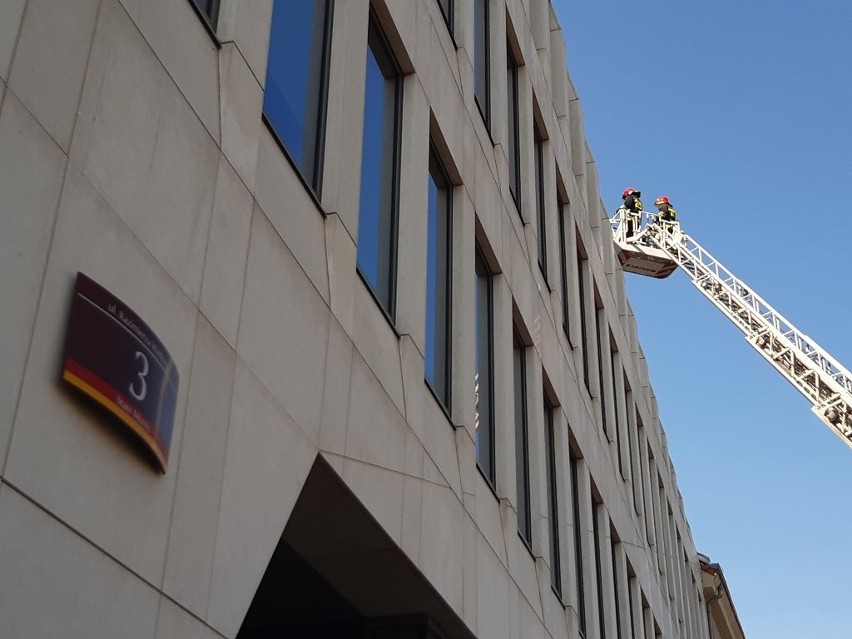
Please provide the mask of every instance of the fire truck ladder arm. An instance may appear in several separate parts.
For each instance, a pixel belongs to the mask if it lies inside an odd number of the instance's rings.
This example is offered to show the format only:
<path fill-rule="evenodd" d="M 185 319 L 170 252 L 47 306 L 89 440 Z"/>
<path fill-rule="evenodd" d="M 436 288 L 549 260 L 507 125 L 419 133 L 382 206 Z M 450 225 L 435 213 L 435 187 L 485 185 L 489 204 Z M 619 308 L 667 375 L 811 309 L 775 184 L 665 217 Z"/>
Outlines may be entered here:
<path fill-rule="evenodd" d="M 637 240 L 662 251 L 688 275 L 696 288 L 740 329 L 753 348 L 808 399 L 815 414 L 848 445 L 852 448 L 852 374 L 823 349 L 799 330 L 692 238 L 680 231 L 679 225 L 675 224 L 668 228 L 652 221 Z"/>

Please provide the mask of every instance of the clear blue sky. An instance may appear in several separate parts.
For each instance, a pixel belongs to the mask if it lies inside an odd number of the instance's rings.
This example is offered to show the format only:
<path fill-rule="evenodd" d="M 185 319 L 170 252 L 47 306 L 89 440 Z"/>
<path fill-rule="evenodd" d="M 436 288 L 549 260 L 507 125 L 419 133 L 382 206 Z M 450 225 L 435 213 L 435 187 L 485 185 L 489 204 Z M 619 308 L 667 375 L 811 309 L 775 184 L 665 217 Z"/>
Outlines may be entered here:
<path fill-rule="evenodd" d="M 566 36 L 570 72 L 583 106 L 586 134 L 598 166 L 602 196 L 609 210 L 615 210 L 624 186 L 640 187 L 647 209 L 658 194 L 669 194 L 687 233 L 849 369 L 852 365 L 852 289 L 848 259 L 852 234 L 852 2 L 845 0 L 716 0 L 712 2 L 600 0 L 553 0 Z M 678 272 L 662 282 L 628 274 L 628 290 L 697 549 L 722 566 L 748 639 L 850 639 L 852 629 L 852 451 L 811 413 L 807 401 L 748 346 L 738 330 Z"/>

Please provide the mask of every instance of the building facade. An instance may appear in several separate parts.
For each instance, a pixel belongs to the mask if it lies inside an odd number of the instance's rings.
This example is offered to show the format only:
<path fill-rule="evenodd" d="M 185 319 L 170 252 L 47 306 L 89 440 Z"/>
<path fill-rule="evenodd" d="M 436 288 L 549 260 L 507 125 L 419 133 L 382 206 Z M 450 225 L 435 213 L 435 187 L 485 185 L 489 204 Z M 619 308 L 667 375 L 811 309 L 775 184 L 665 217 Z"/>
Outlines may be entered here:
<path fill-rule="evenodd" d="M 78 0 L 7 0 L 0 4 L 0 493 L 0 637 L 58 637 L 347 637 L 713 639 L 703 575 L 682 504 L 586 141 L 579 102 L 567 73 L 564 37 L 548 0 Z M 97 383 L 69 383 L 68 358 L 77 272 L 92 279 L 141 318 L 118 333 L 155 333 L 178 376 L 172 415 L 154 437 L 128 397 L 145 399 L 150 379 L 145 347 L 112 402 Z M 109 368 L 122 349 L 96 331 L 88 339 Z"/>

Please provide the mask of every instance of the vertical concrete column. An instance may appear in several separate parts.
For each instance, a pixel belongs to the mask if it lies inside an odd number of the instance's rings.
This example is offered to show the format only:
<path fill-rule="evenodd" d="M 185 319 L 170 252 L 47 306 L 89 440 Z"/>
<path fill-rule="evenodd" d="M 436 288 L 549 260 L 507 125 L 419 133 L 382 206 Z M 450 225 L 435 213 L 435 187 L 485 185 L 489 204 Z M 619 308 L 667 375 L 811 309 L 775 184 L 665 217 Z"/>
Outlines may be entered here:
<path fill-rule="evenodd" d="M 358 238 L 358 225 L 365 81 L 369 6 L 369 0 L 348 0 L 335 3 L 332 30 L 332 42 L 329 69 L 329 85 L 322 195 L 323 208 L 329 213 L 336 213 L 352 238 Z"/>

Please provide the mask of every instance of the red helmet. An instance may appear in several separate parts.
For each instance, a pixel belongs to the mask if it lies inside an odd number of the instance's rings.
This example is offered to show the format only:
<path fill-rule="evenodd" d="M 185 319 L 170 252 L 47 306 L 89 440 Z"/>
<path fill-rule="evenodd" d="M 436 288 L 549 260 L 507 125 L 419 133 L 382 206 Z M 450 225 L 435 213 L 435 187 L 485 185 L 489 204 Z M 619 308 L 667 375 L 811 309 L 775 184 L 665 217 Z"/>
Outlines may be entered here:
<path fill-rule="evenodd" d="M 635 194 L 635 195 L 640 197 L 641 193 L 633 187 L 628 187 L 623 191 L 622 198 L 622 199 L 626 199 L 629 196 Z"/>
<path fill-rule="evenodd" d="M 668 204 L 670 204 L 670 200 L 669 200 L 668 196 L 663 195 L 663 196 L 658 197 L 655 202 L 655 205 Z"/>

